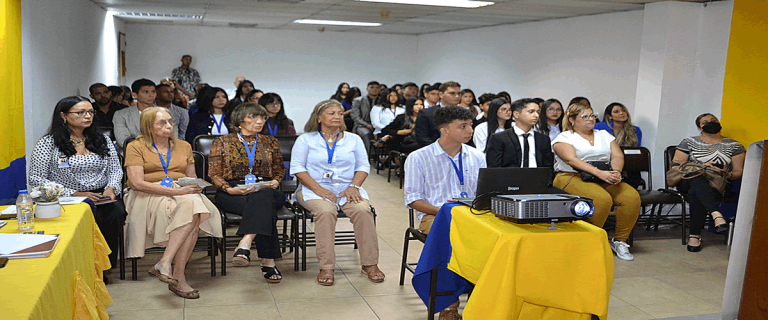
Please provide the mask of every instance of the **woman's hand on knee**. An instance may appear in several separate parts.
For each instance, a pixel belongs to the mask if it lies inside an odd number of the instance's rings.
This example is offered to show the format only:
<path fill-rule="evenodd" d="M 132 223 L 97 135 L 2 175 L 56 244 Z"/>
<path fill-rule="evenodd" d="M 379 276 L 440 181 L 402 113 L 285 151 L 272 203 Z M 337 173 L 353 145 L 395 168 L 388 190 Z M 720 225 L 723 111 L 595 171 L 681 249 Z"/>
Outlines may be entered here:
<path fill-rule="evenodd" d="M 316 191 L 313 190 L 315 194 L 322 198 L 324 200 L 330 201 L 334 203 L 336 203 L 338 200 L 337 196 L 332 192 L 329 190 L 324 188 L 320 188 Z"/>
<path fill-rule="evenodd" d="M 343 192 L 339 195 L 342 197 L 346 196 L 348 201 L 352 202 L 353 203 L 358 203 L 362 201 L 363 199 L 358 189 L 350 186 Z"/>

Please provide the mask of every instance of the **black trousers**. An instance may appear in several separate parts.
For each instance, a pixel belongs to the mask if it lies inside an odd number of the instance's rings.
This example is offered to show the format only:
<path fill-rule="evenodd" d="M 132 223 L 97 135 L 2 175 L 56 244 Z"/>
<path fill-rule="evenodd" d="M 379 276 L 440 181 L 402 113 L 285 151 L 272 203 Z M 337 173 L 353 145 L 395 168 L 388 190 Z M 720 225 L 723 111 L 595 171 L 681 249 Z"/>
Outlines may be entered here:
<path fill-rule="evenodd" d="M 268 259 L 277 259 L 282 257 L 280 250 L 277 227 L 277 210 L 283 207 L 285 200 L 285 195 L 276 189 L 268 188 L 243 196 L 239 195 L 231 195 L 223 191 L 218 190 L 215 197 L 216 202 L 221 209 L 227 212 L 242 216 L 242 220 L 239 228 L 237 232 L 238 235 L 256 234 L 254 241 L 259 258 Z"/>
<path fill-rule="evenodd" d="M 700 176 L 693 179 L 683 179 L 678 186 L 679 191 L 687 194 L 690 210 L 690 224 L 689 226 L 691 235 L 700 235 L 706 221 L 706 215 L 719 210 L 719 201 L 723 196 L 713 189 L 709 184 L 708 180 L 704 176 Z"/>
<path fill-rule="evenodd" d="M 114 202 L 100 205 L 94 205 L 92 201 L 85 201 L 91 205 L 91 207 L 95 221 L 106 241 L 111 251 L 109 258 L 112 267 L 117 266 L 117 257 L 119 242 L 119 233 L 123 227 L 126 219 L 126 211 L 122 199 L 118 199 Z M 104 190 L 94 190 L 89 192 L 101 193 Z"/>

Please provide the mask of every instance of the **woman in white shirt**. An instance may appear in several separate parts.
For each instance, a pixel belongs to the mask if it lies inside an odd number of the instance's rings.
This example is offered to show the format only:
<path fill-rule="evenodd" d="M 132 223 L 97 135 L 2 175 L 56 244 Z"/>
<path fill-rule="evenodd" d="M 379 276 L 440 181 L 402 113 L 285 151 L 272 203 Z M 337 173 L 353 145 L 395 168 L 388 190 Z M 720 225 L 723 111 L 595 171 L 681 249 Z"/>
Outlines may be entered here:
<path fill-rule="evenodd" d="M 383 128 L 390 124 L 394 120 L 396 116 L 404 113 L 405 111 L 403 107 L 396 104 L 400 97 L 395 89 L 389 89 L 384 92 L 380 105 L 371 109 L 370 116 L 371 122 L 374 128 L 374 135 L 378 136 Z"/>
<path fill-rule="evenodd" d="M 512 127 L 512 113 L 511 104 L 505 100 L 498 98 L 492 101 L 488 109 L 487 117 L 488 121 L 478 124 L 475 128 L 473 139 L 476 148 L 481 151 L 485 152 L 487 140 L 491 134 L 503 131 Z"/>
<path fill-rule="evenodd" d="M 367 193 L 361 186 L 367 177 L 370 169 L 368 158 L 362 139 L 353 133 L 345 132 L 343 117 L 344 108 L 337 100 L 325 100 L 316 105 L 304 129 L 305 133 L 298 138 L 293 147 L 290 170 L 300 182 L 295 197 L 298 204 L 310 211 L 315 219 L 316 250 L 320 266 L 320 271 L 317 280 L 320 285 L 333 286 L 335 261 L 334 242 L 338 208 L 342 210 L 352 222 L 359 251 L 362 270 L 372 282 L 383 282 L 385 275 L 377 266 L 379 253 L 377 235 Z"/>
<path fill-rule="evenodd" d="M 603 226 L 610 212 L 612 205 L 616 206 L 616 221 L 615 236 L 609 243 L 613 250 L 622 261 L 635 259 L 629 251 L 629 246 L 626 242 L 638 218 L 640 209 L 640 198 L 637 190 L 622 181 L 621 171 L 624 165 L 623 153 L 612 135 L 605 131 L 593 129 L 598 115 L 588 106 L 579 103 L 569 106 L 563 121 L 563 131 L 552 143 L 555 154 L 555 171 L 558 172 L 552 185 L 570 194 L 593 198 L 594 214 L 588 221 L 599 227 Z M 587 161 L 604 161 L 609 163 L 611 170 L 602 170 Z M 582 176 L 586 172 L 597 178 L 595 182 L 582 181 Z"/>

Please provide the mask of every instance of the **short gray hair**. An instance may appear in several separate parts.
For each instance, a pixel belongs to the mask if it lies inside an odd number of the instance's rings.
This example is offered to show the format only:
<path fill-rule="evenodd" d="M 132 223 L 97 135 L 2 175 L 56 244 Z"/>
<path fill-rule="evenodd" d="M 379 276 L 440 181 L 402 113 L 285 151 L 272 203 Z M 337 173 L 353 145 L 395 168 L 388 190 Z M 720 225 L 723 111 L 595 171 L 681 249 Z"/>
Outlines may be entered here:
<path fill-rule="evenodd" d="M 244 120 L 248 116 L 260 116 L 266 118 L 268 117 L 267 112 L 265 108 L 255 103 L 251 102 L 246 102 L 237 106 L 232 113 L 231 117 L 231 123 L 230 127 L 232 131 L 237 132 L 241 132 L 240 125 Z"/>

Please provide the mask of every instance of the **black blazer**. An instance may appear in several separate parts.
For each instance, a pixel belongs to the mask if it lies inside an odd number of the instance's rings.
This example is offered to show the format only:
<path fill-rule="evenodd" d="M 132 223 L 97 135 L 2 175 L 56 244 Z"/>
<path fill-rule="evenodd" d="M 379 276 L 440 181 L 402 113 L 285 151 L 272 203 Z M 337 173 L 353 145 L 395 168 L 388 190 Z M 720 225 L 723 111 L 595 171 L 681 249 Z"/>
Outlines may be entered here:
<path fill-rule="evenodd" d="M 416 139 L 420 147 L 424 147 L 433 143 L 440 138 L 440 133 L 434 122 L 434 117 L 436 110 L 441 106 L 433 106 L 419 111 L 415 124 L 415 130 Z"/>
<path fill-rule="evenodd" d="M 214 125 L 214 121 L 209 113 L 203 112 L 196 112 L 190 116 L 189 122 L 185 136 L 185 140 L 194 146 L 193 142 L 195 138 L 199 135 L 210 135 L 212 131 Z M 223 121 L 223 125 L 227 126 L 228 131 L 232 132 L 229 127 L 231 120 L 229 114 L 225 113 Z"/>
<path fill-rule="evenodd" d="M 516 134 L 513 128 L 490 135 L 487 145 L 486 160 L 488 167 L 520 167 L 522 163 L 521 154 L 522 156 L 522 147 Z M 554 164 L 554 156 L 550 144 L 550 140 L 548 136 L 534 131 L 534 138 L 537 167 L 546 167 L 553 168 Z"/>

